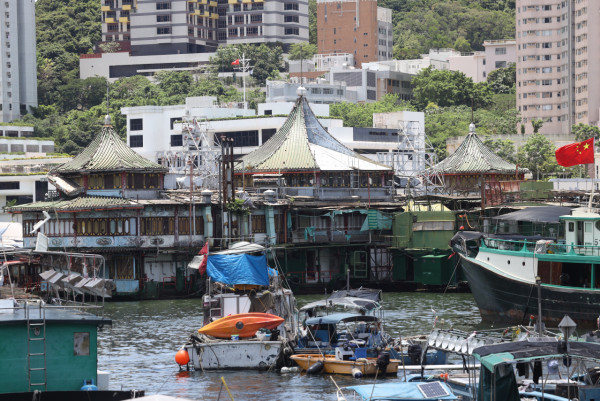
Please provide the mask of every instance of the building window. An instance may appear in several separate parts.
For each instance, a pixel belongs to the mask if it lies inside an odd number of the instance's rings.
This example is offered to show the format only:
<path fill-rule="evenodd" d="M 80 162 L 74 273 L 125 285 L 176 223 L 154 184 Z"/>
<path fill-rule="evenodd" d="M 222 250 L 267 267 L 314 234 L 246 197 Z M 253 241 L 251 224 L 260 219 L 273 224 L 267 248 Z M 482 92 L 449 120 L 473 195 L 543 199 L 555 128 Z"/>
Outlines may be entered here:
<path fill-rule="evenodd" d="M 167 22 L 171 21 L 171 15 L 157 15 L 157 22 Z"/>
<path fill-rule="evenodd" d="M 505 55 L 506 53 L 506 48 L 502 47 L 503 48 L 496 48 L 495 50 L 495 54 L 498 55 Z"/>
<path fill-rule="evenodd" d="M 138 131 L 143 130 L 143 119 L 139 118 L 137 119 L 131 119 L 130 122 L 130 130 L 133 131 Z"/>
<path fill-rule="evenodd" d="M 263 144 L 267 141 L 276 133 L 276 129 L 263 129 L 262 132 L 262 142 Z M 265 110 L 265 115 L 267 115 L 266 112 Z"/>
<path fill-rule="evenodd" d="M 171 135 L 171 146 L 174 147 L 178 147 L 183 146 L 183 144 L 182 135 Z"/>
<path fill-rule="evenodd" d="M 131 148 L 138 147 L 143 147 L 143 135 L 131 135 L 130 138 L 130 146 Z"/>
<path fill-rule="evenodd" d="M 174 123 L 178 121 L 182 121 L 184 119 L 181 117 L 174 117 L 176 118 L 171 118 L 170 121 L 170 129 L 173 130 L 174 128 Z"/>
<path fill-rule="evenodd" d="M 295 3 L 285 3 L 284 6 L 284 10 L 299 10 L 299 8 L 298 3 L 294 2 Z"/>
<path fill-rule="evenodd" d="M 258 146 L 258 130 L 253 130 L 249 131 L 242 131 L 226 132 L 218 133 L 217 136 L 218 137 L 224 136 L 229 139 L 233 139 L 233 144 L 235 147 L 244 146 Z"/>
<path fill-rule="evenodd" d="M 289 23 L 287 22 L 291 22 L 298 23 L 299 21 L 299 17 L 296 15 L 288 15 L 284 16 L 284 22 Z M 335 29 L 337 28 L 334 28 L 334 35 L 335 33 Z"/>
<path fill-rule="evenodd" d="M 299 35 L 299 29 L 297 28 L 286 28 L 285 31 L 285 35 Z"/>
<path fill-rule="evenodd" d="M 20 182 L 16 181 L 8 181 L 6 182 L 0 182 L 0 190 L 11 190 L 20 189 Z"/>
<path fill-rule="evenodd" d="M 169 2 L 160 2 L 156 3 L 156 9 L 159 10 L 166 10 L 171 9 L 171 3 Z"/>
<path fill-rule="evenodd" d="M 495 64 L 495 68 L 505 68 L 506 66 L 506 61 L 496 61 Z"/>
<path fill-rule="evenodd" d="M 157 27 L 157 34 L 159 35 L 170 34 L 171 32 L 171 27 Z"/>

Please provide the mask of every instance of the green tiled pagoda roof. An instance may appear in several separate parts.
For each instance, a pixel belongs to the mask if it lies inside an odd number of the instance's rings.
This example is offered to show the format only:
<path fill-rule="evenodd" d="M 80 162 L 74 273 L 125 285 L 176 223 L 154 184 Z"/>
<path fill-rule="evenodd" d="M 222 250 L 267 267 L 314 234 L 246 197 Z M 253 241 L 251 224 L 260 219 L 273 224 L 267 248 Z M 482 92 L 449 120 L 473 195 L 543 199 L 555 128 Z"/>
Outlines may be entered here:
<path fill-rule="evenodd" d="M 101 131 L 87 147 L 83 151 L 70 161 L 55 168 L 51 172 L 51 174 L 79 173 L 84 172 L 116 172 L 123 171 L 142 170 L 146 172 L 166 172 L 165 168 L 141 156 L 125 144 L 114 130 L 111 125 L 104 125 Z"/>
<path fill-rule="evenodd" d="M 48 211 L 65 212 L 91 210 L 124 209 L 129 208 L 143 208 L 143 206 L 132 200 L 122 198 L 108 197 L 103 197 L 83 196 L 68 200 L 45 201 L 32 203 L 6 208 L 8 212 L 23 212 Z"/>
<path fill-rule="evenodd" d="M 517 170 L 517 166 L 503 159 L 491 151 L 474 132 L 470 132 L 455 152 L 439 163 L 428 170 L 429 173 L 446 174 L 490 173 L 514 174 Z M 529 170 L 525 168 L 519 168 L 519 173 L 527 173 Z"/>
<path fill-rule="evenodd" d="M 322 126 L 310 108 L 305 97 L 300 96 L 285 122 L 272 138 L 252 152 L 241 158 L 236 166 L 236 170 L 250 173 L 296 171 L 311 171 L 320 170 L 324 171 L 355 170 L 391 170 L 391 167 L 376 162 L 362 156 L 345 146 L 327 132 Z"/>

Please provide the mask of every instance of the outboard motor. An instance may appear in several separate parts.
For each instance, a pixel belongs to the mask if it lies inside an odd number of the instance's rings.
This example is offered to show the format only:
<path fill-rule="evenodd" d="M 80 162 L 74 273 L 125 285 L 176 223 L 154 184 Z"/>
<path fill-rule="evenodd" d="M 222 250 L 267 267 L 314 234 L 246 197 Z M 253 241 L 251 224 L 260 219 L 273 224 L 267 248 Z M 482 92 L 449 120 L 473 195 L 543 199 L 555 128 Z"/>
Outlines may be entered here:
<path fill-rule="evenodd" d="M 379 370 L 380 374 L 384 375 L 385 376 L 387 368 L 390 362 L 390 357 L 389 352 L 381 352 L 378 356 L 377 358 L 376 365 Z"/>
<path fill-rule="evenodd" d="M 280 334 L 280 330 L 276 329 L 272 329 L 270 330 L 271 334 L 271 341 L 278 341 Z"/>
<path fill-rule="evenodd" d="M 414 345 L 409 345 L 408 349 L 407 354 L 411 361 L 412 365 L 420 365 L 421 363 L 422 347 L 418 344 L 412 344 Z"/>

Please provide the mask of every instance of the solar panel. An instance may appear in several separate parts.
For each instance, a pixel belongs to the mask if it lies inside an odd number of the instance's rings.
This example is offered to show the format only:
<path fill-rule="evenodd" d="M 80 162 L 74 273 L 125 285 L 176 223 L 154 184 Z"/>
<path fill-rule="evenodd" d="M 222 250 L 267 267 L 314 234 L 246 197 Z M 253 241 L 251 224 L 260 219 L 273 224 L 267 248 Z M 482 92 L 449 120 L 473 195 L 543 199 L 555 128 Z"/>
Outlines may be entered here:
<path fill-rule="evenodd" d="M 427 383 L 422 383 L 417 385 L 417 386 L 425 398 L 430 398 L 441 397 L 450 395 L 449 391 L 439 382 L 431 382 Z"/>

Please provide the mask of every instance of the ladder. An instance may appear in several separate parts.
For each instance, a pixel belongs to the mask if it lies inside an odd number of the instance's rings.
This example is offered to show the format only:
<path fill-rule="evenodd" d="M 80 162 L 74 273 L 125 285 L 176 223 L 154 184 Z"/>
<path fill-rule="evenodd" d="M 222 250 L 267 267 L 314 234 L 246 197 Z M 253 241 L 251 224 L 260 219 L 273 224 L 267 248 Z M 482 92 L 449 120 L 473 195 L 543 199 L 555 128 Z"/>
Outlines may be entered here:
<path fill-rule="evenodd" d="M 39 315 L 36 319 L 32 319 L 29 305 L 25 303 L 25 312 L 27 323 L 27 352 L 28 374 L 29 391 L 40 390 L 41 386 L 43 391 L 47 390 L 46 348 L 46 328 L 45 309 L 40 301 L 39 308 Z"/>

